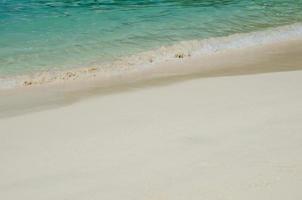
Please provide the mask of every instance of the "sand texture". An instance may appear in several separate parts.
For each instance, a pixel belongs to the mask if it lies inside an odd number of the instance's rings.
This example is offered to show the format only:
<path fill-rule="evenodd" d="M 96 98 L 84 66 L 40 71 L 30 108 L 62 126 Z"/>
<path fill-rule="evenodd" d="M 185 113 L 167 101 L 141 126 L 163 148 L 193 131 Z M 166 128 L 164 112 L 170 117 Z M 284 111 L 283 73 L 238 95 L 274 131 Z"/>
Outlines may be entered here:
<path fill-rule="evenodd" d="M 150 87 L 105 95 L 97 96 L 62 107 L 0 119 L 0 199 L 7 200 L 60 200 L 64 199 L 115 200 L 191 200 L 195 199 L 220 200 L 254 200 L 283 199 L 298 200 L 302 198 L 302 71 L 192 79 L 155 87 Z"/>

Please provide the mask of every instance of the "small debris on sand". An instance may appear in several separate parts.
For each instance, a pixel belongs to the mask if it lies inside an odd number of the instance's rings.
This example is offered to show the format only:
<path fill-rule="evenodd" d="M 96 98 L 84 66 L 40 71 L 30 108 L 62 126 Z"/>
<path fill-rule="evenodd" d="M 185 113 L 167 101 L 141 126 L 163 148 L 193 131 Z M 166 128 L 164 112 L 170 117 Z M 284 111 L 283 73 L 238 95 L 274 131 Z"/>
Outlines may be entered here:
<path fill-rule="evenodd" d="M 66 72 L 65 76 L 66 75 L 69 79 L 70 78 L 74 76 L 76 76 L 76 73 L 72 72 Z"/>
<path fill-rule="evenodd" d="M 184 53 L 176 53 L 175 56 L 175 58 L 184 58 L 185 57 Z"/>
<path fill-rule="evenodd" d="M 34 83 L 31 81 L 24 81 L 24 85 L 26 86 L 30 86 Z"/>
<path fill-rule="evenodd" d="M 97 68 L 95 67 L 91 67 L 90 69 L 89 67 L 87 71 L 89 72 L 93 72 L 97 71 Z"/>

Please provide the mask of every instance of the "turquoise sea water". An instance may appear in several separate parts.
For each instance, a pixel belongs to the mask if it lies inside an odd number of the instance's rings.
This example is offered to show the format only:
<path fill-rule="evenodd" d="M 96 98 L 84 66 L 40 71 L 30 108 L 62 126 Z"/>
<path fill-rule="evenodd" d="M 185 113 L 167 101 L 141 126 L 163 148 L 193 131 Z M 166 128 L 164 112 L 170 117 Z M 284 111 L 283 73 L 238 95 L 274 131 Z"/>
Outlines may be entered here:
<path fill-rule="evenodd" d="M 88 66 L 92 64 L 112 61 L 121 57 L 137 53 L 186 40 L 211 38 L 230 35 L 237 33 L 250 32 L 283 25 L 291 24 L 302 21 L 302 0 L 0 0 L 0 76 L 19 74 L 42 70 L 61 69 Z"/>

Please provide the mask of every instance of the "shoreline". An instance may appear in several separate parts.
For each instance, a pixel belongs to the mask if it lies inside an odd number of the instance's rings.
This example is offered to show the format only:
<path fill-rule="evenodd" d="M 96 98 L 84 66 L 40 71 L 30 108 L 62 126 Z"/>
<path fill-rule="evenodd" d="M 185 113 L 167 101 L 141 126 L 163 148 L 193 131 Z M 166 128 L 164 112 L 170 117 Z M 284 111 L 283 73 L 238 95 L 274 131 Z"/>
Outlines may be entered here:
<path fill-rule="evenodd" d="M 127 76 L 118 76 L 114 79 L 110 78 L 109 80 L 96 78 L 92 80 L 67 81 L 62 83 L 50 84 L 41 85 L 37 87 L 26 87 L 9 90 L 0 91 L 0 118 L 4 118 L 37 111 L 64 106 L 74 103 L 80 100 L 98 95 L 104 95 L 127 91 L 138 90 L 144 88 L 171 84 L 177 82 L 186 81 L 192 79 L 204 78 L 222 76 L 230 76 L 283 71 L 302 70 L 302 60 L 301 56 L 302 48 L 302 40 L 291 40 L 272 44 L 260 45 L 243 49 L 234 49 L 205 56 L 202 55 L 178 60 L 172 60 L 158 64 L 158 66 L 144 71 L 142 70 L 134 74 Z"/>
<path fill-rule="evenodd" d="M 99 0 L 3 0 L 0 6 L 0 200 L 288 200 L 302 200 L 302 0 L 205 0 L 187 1 L 183 0 L 123 1 Z"/>
<path fill-rule="evenodd" d="M 111 78 L 114 83 L 116 78 L 122 77 L 123 79 L 128 76 L 139 75 L 149 71 L 155 70 L 167 62 L 180 61 L 188 59 L 204 57 L 206 58 L 219 53 L 240 49 L 244 50 L 248 48 L 257 48 L 257 46 L 268 45 L 272 45 L 295 40 L 302 40 L 302 23 L 296 23 L 294 24 L 281 26 L 248 33 L 239 33 L 227 36 L 196 40 L 182 41 L 170 46 L 163 46 L 157 49 L 147 51 L 126 57 L 122 57 L 119 59 L 110 63 L 95 64 L 87 67 L 70 69 L 54 70 L 35 72 L 28 74 L 9 76 L 0 76 L 0 90 L 9 90 L 17 88 L 43 86 L 41 85 L 61 84 L 66 82 L 81 81 L 92 81 L 95 79 L 104 79 L 104 81 L 109 82 Z M 182 75 L 181 68 L 179 74 Z M 148 80 L 147 74 L 144 74 Z M 175 69 L 174 73 L 178 73 Z"/>

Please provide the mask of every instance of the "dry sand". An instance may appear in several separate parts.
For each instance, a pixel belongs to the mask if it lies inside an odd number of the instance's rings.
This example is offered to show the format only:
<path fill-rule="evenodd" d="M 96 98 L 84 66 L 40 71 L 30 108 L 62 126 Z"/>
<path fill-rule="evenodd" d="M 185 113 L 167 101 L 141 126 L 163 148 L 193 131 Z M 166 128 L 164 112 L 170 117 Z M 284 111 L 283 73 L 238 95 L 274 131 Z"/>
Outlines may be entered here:
<path fill-rule="evenodd" d="M 215 56 L 209 60 L 201 62 L 198 58 L 174 63 L 170 70 L 154 71 L 154 76 L 163 75 L 165 80 L 148 81 L 144 83 L 129 83 L 113 92 L 109 90 L 101 95 L 93 95 L 105 89 L 92 86 L 90 89 L 76 92 L 70 88 L 59 91 L 55 86 L 2 93 L 0 100 L 0 200 L 60 200 L 64 199 L 115 200 L 250 200 L 286 199 L 295 200 L 302 200 L 302 71 L 281 72 L 258 74 L 260 72 L 295 70 L 302 68 L 301 45 L 295 45 L 262 47 L 258 49 L 232 52 Z M 191 66 L 190 72 L 199 74 L 166 80 L 165 76 L 173 76 L 173 69 Z M 52 109 L 47 109 L 41 102 L 58 105 Z M 79 102 L 80 96 L 92 96 Z M 238 75 L 224 77 L 221 75 Z M 239 59 L 225 59 L 235 57 Z"/>
<path fill-rule="evenodd" d="M 160 87 L 151 87 L 141 90 L 96 97 L 60 108 L 17 116 L 0 120 L 0 199 L 10 200 L 15 199 L 51 199 L 104 199 L 108 200 L 179 199 L 185 200 L 192 199 L 264 199 L 283 199 L 302 200 L 302 71 L 265 74 L 209 78 L 190 80 Z"/>

